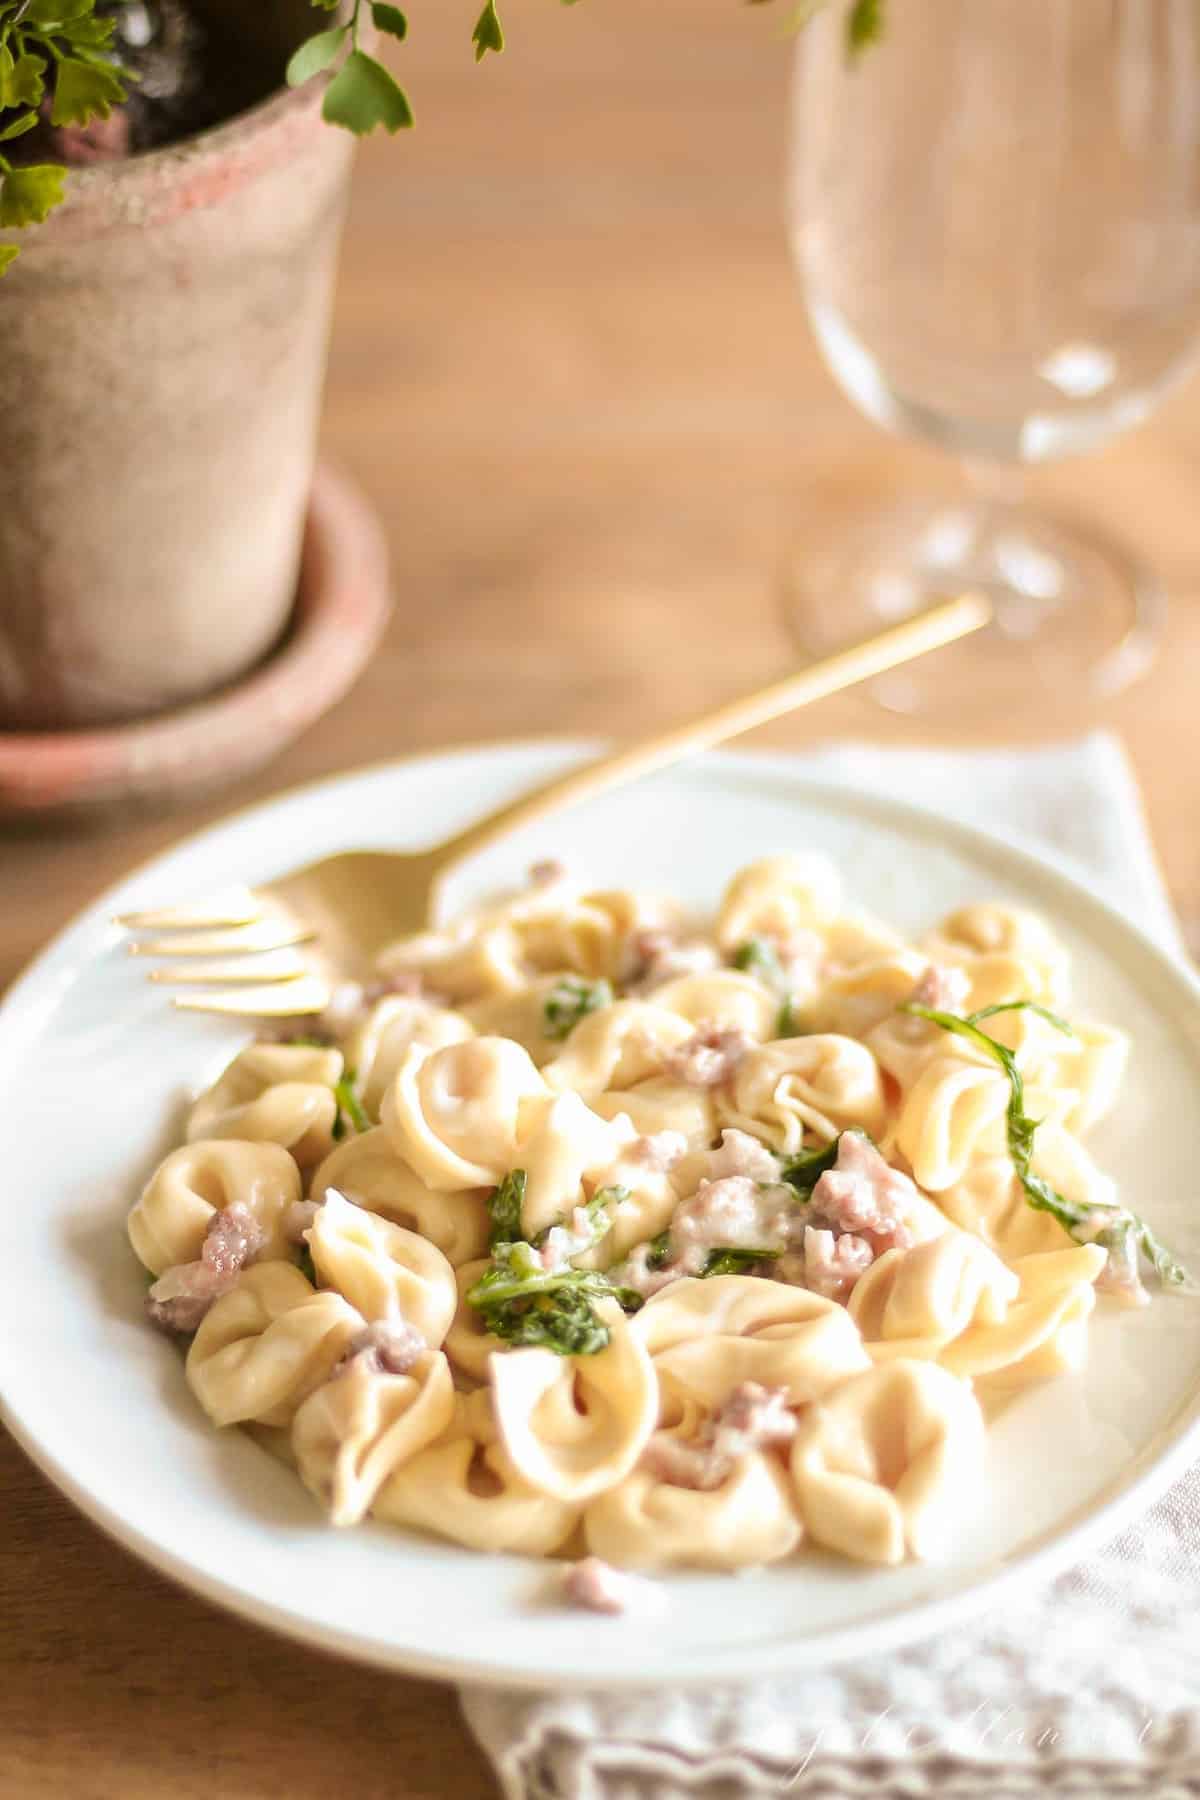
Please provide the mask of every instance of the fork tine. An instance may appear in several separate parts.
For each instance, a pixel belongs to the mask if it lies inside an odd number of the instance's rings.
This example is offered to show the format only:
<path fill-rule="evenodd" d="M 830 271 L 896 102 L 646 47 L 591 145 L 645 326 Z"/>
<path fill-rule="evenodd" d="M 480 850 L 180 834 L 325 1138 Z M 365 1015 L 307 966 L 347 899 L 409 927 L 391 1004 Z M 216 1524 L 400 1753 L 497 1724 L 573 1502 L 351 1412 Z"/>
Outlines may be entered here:
<path fill-rule="evenodd" d="M 330 986 L 316 977 L 308 977 L 297 980 L 256 987 L 175 996 L 173 1004 L 179 1010 L 209 1013 L 232 1017 L 297 1017 L 322 1012 L 331 998 Z"/>
<path fill-rule="evenodd" d="M 137 940 L 129 943 L 129 954 L 138 957 L 201 957 L 231 955 L 235 956 L 280 950 L 311 941 L 317 934 L 304 926 L 282 919 L 267 918 L 226 931 L 220 930 L 177 935 L 163 939 Z"/>
<path fill-rule="evenodd" d="M 132 912 L 117 916 L 113 922 L 130 931 L 203 929 L 252 924 L 263 915 L 262 901 L 249 888 L 233 888 L 210 896 L 182 907 Z"/>
<path fill-rule="evenodd" d="M 277 952 L 245 957 L 233 962 L 200 960 L 156 968 L 147 972 L 151 983 L 173 985 L 195 985 L 215 983 L 229 985 L 263 984 L 295 980 L 308 973 L 308 966 L 303 956 L 294 949 L 285 949 Z"/>

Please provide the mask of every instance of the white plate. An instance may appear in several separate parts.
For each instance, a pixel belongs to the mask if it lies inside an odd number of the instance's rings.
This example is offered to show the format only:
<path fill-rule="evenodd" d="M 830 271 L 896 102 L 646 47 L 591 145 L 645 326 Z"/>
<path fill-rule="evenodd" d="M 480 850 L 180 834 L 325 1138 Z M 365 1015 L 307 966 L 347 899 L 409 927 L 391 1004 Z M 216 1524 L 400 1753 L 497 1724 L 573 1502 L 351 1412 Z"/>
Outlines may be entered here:
<path fill-rule="evenodd" d="M 661 1619 L 600 1619 L 547 1605 L 545 1564 L 474 1554 L 373 1525 L 339 1534 L 322 1524 L 294 1476 L 238 1432 L 215 1433 L 189 1398 L 178 1351 L 142 1323 L 143 1279 L 123 1236 L 125 1209 L 178 1126 L 183 1096 L 213 1074 L 240 1039 L 220 1025 L 175 1015 L 123 954 L 112 914 L 252 879 L 348 844 L 419 845 L 442 835 L 579 754 L 542 745 L 459 752 L 367 771 L 297 792 L 217 826 L 146 867 L 95 905 L 40 958 L 0 1009 L 0 1116 L 4 1121 L 4 1303 L 0 1382 L 4 1419 L 42 1468 L 93 1519 L 163 1572 L 260 1623 L 370 1661 L 429 1674 L 528 1685 L 692 1682 L 801 1668 L 884 1648 L 948 1624 L 1075 1559 L 1154 1497 L 1197 1450 L 1200 1302 L 1168 1296 L 1136 1315 L 1101 1309 L 1087 1371 L 1023 1394 L 991 1430 L 989 1496 L 945 1562 L 878 1572 L 813 1555 L 745 1577 L 673 1576 Z M 1099 1157 L 1185 1260 L 1200 1268 L 1200 989 L 1147 940 L 1046 859 L 894 802 L 812 784 L 786 759 L 722 754 L 577 811 L 480 859 L 461 895 L 516 878 L 536 855 L 561 854 L 601 884 L 656 883 L 711 903 L 734 865 L 779 847 L 820 845 L 842 865 L 850 896 L 913 932 L 967 899 L 1001 896 L 1048 912 L 1075 954 L 1079 1008 L 1130 1029 L 1136 1057 L 1117 1115 L 1098 1137 Z"/>

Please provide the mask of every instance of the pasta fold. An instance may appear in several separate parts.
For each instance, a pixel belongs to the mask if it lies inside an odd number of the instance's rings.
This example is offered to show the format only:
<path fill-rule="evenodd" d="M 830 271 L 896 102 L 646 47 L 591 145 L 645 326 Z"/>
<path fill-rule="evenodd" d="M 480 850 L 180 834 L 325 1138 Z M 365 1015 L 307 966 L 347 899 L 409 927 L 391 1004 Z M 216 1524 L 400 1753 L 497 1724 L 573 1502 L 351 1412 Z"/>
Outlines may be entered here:
<path fill-rule="evenodd" d="M 186 1380 L 203 1409 L 217 1426 L 253 1421 L 269 1426 L 288 1426 L 301 1402 L 324 1382 L 356 1336 L 366 1328 L 364 1319 L 338 1292 L 317 1292 L 293 1264 L 267 1261 L 243 1270 L 232 1289 L 216 1301 L 199 1326 L 186 1359 Z"/>
<path fill-rule="evenodd" d="M 143 1265 L 157 1276 L 172 1266 L 196 1260 L 215 1214 L 235 1204 L 245 1207 L 268 1235 L 261 1259 L 288 1257 L 290 1248 L 283 1225 L 285 1212 L 300 1195 L 300 1174 L 291 1156 L 280 1146 L 263 1142 L 248 1143 L 220 1140 L 191 1143 L 173 1151 L 161 1162 L 127 1217 L 127 1232 L 133 1248 Z"/>
<path fill-rule="evenodd" d="M 873 1136 L 882 1131 L 885 1107 L 881 1075 L 870 1049 L 855 1040 L 830 1033 L 778 1040 L 749 1053 L 737 1067 L 728 1099 L 723 1094 L 716 1103 L 720 1123 L 757 1135 L 783 1155 L 795 1155 L 810 1136 L 827 1141 L 848 1125 L 857 1125 Z"/>
<path fill-rule="evenodd" d="M 455 1313 L 457 1294 L 454 1271 L 442 1253 L 421 1236 L 352 1204 L 336 1190 L 330 1189 L 307 1234 L 313 1261 L 322 1284 L 341 1293 L 366 1321 L 402 1320 L 413 1327 L 431 1348 L 440 1347 Z"/>
<path fill-rule="evenodd" d="M 553 1498 L 522 1481 L 498 1438 L 493 1421 L 473 1402 L 490 1397 L 484 1392 L 468 1399 L 458 1395 L 452 1420 L 439 1440 L 407 1461 L 387 1479 L 374 1502 L 374 1516 L 391 1523 L 422 1530 L 468 1548 L 484 1552 L 548 1556 L 558 1551 L 575 1529 L 581 1513 L 579 1505 Z"/>
<path fill-rule="evenodd" d="M 692 1022 L 656 1001 L 621 1000 L 589 1014 L 576 1025 L 559 1054 L 542 1068 L 545 1079 L 556 1092 L 574 1091 L 587 1102 L 606 1092 L 628 1089 L 661 1073 L 666 1054 L 691 1037 L 694 1029 Z"/>
<path fill-rule="evenodd" d="M 649 1358 L 616 1302 L 599 1301 L 596 1312 L 612 1332 L 608 1346 L 593 1356 L 562 1357 L 541 1348 L 520 1348 L 490 1358 L 490 1379 L 496 1421 L 504 1447 L 519 1476 L 536 1491 L 565 1502 L 584 1502 L 630 1472 L 654 1428 L 657 1415 L 657 1383 Z"/>
<path fill-rule="evenodd" d="M 906 1551 L 928 1558 L 952 1541 L 954 1523 L 971 1507 L 983 1472 L 983 1418 L 969 1386 L 930 1362 L 897 1360 L 850 1379 L 802 1418 L 791 1452 L 791 1473 L 804 1526 L 815 1541 L 857 1561 L 886 1564 L 902 1562 Z"/>
<path fill-rule="evenodd" d="M 524 1048 L 500 1038 L 478 1038 L 427 1052 L 417 1045 L 410 1046 L 383 1101 L 382 1121 L 395 1150 L 431 1188 L 450 1191 L 495 1185 L 512 1166 L 523 1101 L 547 1094 L 546 1086 Z"/>
<path fill-rule="evenodd" d="M 337 1106 L 333 1089 L 343 1072 L 344 1060 L 340 1050 L 306 1046 L 255 1043 L 232 1059 L 216 1083 L 198 1098 L 189 1112 L 186 1130 L 187 1141 L 222 1139 L 275 1143 L 289 1151 L 302 1169 L 310 1167 L 330 1151 Z"/>
<path fill-rule="evenodd" d="M 928 1192 L 939 1193 L 962 1179 L 973 1157 L 1003 1149 L 1003 1124 L 1010 1094 L 1007 1078 L 994 1063 L 984 1064 L 949 1053 L 930 1062 L 918 1077 L 903 1104 L 896 1127 L 896 1145 L 908 1161 L 917 1185 Z"/>
<path fill-rule="evenodd" d="M 392 995 L 377 1001 L 351 1033 L 346 1044 L 346 1066 L 354 1070 L 358 1095 L 370 1119 L 378 1119 L 383 1098 L 412 1044 L 431 1051 L 475 1036 L 475 1028 L 463 1014 L 416 996 Z"/>
<path fill-rule="evenodd" d="M 320 1202 L 331 1187 L 357 1205 L 429 1240 L 455 1266 L 481 1256 L 487 1248 L 489 1229 L 486 1188 L 447 1192 L 430 1188 L 396 1154 L 384 1129 L 380 1127 L 346 1138 L 318 1168 L 312 1180 L 311 1195 Z"/>
<path fill-rule="evenodd" d="M 799 932 L 811 931 L 832 921 L 840 906 L 841 884 L 837 868 L 823 855 L 790 853 L 762 858 L 740 869 L 729 882 L 717 914 L 715 937 L 724 950 L 733 950 L 750 937 L 764 935 L 785 939 Z"/>
<path fill-rule="evenodd" d="M 661 1570 L 677 1567 L 726 1570 L 772 1563 L 792 1553 L 803 1532 L 781 1465 L 764 1453 L 754 1452 L 738 1460 L 718 1487 L 702 1490 L 675 1486 L 639 1468 L 588 1504 L 582 1521 L 589 1551 L 618 1566 L 644 1570 Z"/>
<path fill-rule="evenodd" d="M 454 1390 L 448 1363 L 440 1352 L 425 1352 L 408 1373 L 390 1374 L 373 1367 L 369 1355 L 357 1355 L 302 1402 L 292 1423 L 292 1447 L 299 1475 L 337 1527 L 356 1524 L 367 1514 L 384 1480 L 448 1429 L 455 1412 Z"/>
<path fill-rule="evenodd" d="M 644 1346 L 661 1381 L 667 1381 L 673 1393 L 713 1414 L 736 1386 L 746 1381 L 784 1390 L 789 1405 L 800 1406 L 813 1401 L 871 1366 L 858 1329 L 845 1307 L 800 1288 L 747 1276 L 725 1275 L 705 1279 L 683 1278 L 651 1298 L 631 1322 L 630 1331 Z"/>

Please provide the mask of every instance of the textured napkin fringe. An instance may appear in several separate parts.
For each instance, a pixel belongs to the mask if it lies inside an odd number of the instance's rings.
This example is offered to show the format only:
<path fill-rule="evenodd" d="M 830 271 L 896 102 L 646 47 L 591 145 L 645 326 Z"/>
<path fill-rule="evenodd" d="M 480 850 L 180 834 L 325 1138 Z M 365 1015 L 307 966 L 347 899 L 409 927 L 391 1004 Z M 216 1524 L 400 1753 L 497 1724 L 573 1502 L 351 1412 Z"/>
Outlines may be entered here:
<path fill-rule="evenodd" d="M 1192 1470 L 1151 1512 L 1083 1565 L 983 1617 L 891 1656 L 865 1656 L 850 1665 L 734 1689 L 614 1693 L 462 1691 L 465 1718 L 511 1800 L 886 1800 L 1200 1800 L 1200 1480 Z M 821 780 L 918 801 L 946 814 L 1047 843 L 1099 892 L 1175 954 L 1180 940 L 1148 834 L 1136 781 L 1119 741 L 1102 733 L 1038 750 L 946 752 L 834 745 L 796 760 Z M 581 1618 L 579 1630 L 603 1629 L 602 1622 Z"/>
<path fill-rule="evenodd" d="M 1079 1763 L 1053 1764 L 1025 1771 L 962 1763 L 942 1756 L 916 1759 L 906 1766 L 875 1760 L 848 1762 L 822 1758 L 803 1770 L 803 1800 L 1196 1800 L 1200 1794 L 1200 1761 L 1190 1757 L 1186 1765 L 1120 1769 Z M 651 1745 L 628 1745 L 623 1752 L 608 1753 L 598 1747 L 592 1756 L 581 1760 L 577 1747 L 549 1745 L 533 1765 L 507 1774 L 498 1766 L 507 1800 L 787 1800 L 802 1790 L 795 1770 L 768 1768 L 745 1758 L 714 1758 L 700 1765 Z"/>

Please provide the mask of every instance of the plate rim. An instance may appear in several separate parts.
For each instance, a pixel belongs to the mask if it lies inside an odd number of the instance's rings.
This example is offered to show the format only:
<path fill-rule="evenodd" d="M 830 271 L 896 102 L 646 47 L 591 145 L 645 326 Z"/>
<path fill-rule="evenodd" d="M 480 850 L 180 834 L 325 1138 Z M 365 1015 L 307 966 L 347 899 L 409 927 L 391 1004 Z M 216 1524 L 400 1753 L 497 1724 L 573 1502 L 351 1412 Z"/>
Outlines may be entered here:
<path fill-rule="evenodd" d="M 1049 1540 L 1013 1553 L 949 1594 L 903 1604 L 881 1617 L 831 1627 L 812 1636 L 704 1649 L 677 1667 L 630 1666 L 598 1676 L 506 1666 L 487 1657 L 431 1655 L 316 1622 L 286 1606 L 246 1594 L 236 1583 L 213 1577 L 127 1523 L 43 1447 L 36 1431 L 0 1390 L 0 1420 L 33 1464 L 89 1521 L 125 1550 L 177 1585 L 242 1619 L 318 1650 L 397 1672 L 473 1686 L 546 1691 L 632 1691 L 666 1687 L 693 1688 L 720 1679 L 736 1682 L 832 1666 L 852 1655 L 885 1653 L 970 1621 L 993 1601 L 1052 1578 L 1122 1531 L 1132 1517 L 1147 1509 L 1195 1459 L 1200 1440 L 1200 1388 L 1165 1432 L 1172 1434 L 1160 1451 L 1146 1444 L 1136 1460 L 1146 1464 L 1109 1498 L 1092 1504 L 1084 1518 L 1049 1528 Z M 804 750 L 718 750 L 688 759 L 663 774 L 724 764 L 748 775 L 782 777 L 813 802 L 879 813 L 982 855 L 999 855 L 1065 894 L 1076 908 L 1126 941 L 1194 1011 L 1200 1028 L 1200 974 L 1088 884 L 1089 872 L 1071 858 L 1015 833 L 979 825 L 911 799 L 878 792 L 858 780 L 805 769 Z M 492 739 L 418 751 L 325 775 L 224 813 L 138 862 L 77 912 L 26 965 L 0 1001 L 0 1068 L 8 1035 L 37 1018 L 29 1004 L 100 918 L 111 917 L 115 896 L 152 875 L 161 864 L 236 825 L 356 781 L 406 771 L 420 764 L 533 755 L 556 766 L 597 753 L 604 741 L 548 736 Z"/>

